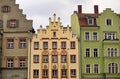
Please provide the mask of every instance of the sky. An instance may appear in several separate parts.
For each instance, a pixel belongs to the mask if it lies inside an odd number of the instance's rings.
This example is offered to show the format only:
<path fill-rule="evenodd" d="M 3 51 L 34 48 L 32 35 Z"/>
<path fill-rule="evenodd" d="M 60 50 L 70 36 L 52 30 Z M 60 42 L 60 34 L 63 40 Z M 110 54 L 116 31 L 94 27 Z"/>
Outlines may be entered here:
<path fill-rule="evenodd" d="M 33 27 L 35 30 L 39 29 L 40 25 L 42 25 L 44 29 L 49 23 L 49 18 L 50 16 L 53 20 L 53 14 L 55 13 L 57 17 L 60 17 L 61 21 L 63 26 L 67 26 L 68 24 L 70 27 L 70 16 L 74 13 L 72 12 L 77 11 L 78 7 L 78 5 L 82 5 L 82 9 L 83 11 L 81 12 L 86 13 L 93 13 L 94 11 L 94 5 L 98 5 L 99 9 L 99 11 L 100 13 L 107 8 L 111 8 L 115 13 L 119 13 L 120 15 L 120 0 L 16 0 L 16 4 L 19 4 L 19 8 L 22 9 L 23 9 L 23 14 L 25 14 L 28 16 L 25 18 L 32 20 L 33 20 Z"/>

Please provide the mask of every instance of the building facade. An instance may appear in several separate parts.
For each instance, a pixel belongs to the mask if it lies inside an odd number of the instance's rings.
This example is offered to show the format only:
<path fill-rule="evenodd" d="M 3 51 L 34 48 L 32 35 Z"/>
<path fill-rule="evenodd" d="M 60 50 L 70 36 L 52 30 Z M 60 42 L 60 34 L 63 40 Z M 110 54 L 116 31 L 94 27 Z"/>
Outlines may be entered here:
<path fill-rule="evenodd" d="M 78 7 L 78 11 L 75 11 L 71 16 L 71 23 L 72 31 L 77 34 L 80 39 L 79 41 L 81 56 L 81 60 L 79 63 L 81 67 L 80 73 L 81 77 L 81 79 L 120 79 L 120 42 L 120 14 L 115 13 L 109 8 L 105 8 L 107 9 L 102 12 L 103 13 L 99 13 L 99 10 L 97 5 L 94 6 L 94 13 L 82 13 L 82 5 L 79 5 Z"/>
<path fill-rule="evenodd" d="M 31 33 L 33 28 L 32 27 L 32 20 L 27 20 L 25 15 L 22 13 L 22 9 L 19 9 L 19 5 L 15 3 L 15 0 L 0 0 L 0 52 L 1 58 L 0 56 L 1 61 L 0 71 L 1 75 L 0 79 L 28 79 L 27 76 L 28 76 L 27 71 L 28 73 L 28 46 L 30 39 L 32 33 Z"/>
<path fill-rule="evenodd" d="M 69 26 L 65 27 L 62 26 L 60 20 L 60 18 L 59 17 L 57 21 L 56 18 L 56 14 L 53 15 L 53 21 L 50 17 L 49 20 L 49 25 L 45 27 L 47 28 L 45 29 L 41 27 L 43 26 L 40 26 L 40 30 L 39 28 L 37 34 L 34 34 L 31 43 L 31 51 L 29 53 L 29 58 L 30 56 L 29 63 L 30 61 L 29 68 L 29 79 L 79 79 L 79 73 L 78 56 L 78 40 L 76 35 L 72 33 L 71 28 Z"/>

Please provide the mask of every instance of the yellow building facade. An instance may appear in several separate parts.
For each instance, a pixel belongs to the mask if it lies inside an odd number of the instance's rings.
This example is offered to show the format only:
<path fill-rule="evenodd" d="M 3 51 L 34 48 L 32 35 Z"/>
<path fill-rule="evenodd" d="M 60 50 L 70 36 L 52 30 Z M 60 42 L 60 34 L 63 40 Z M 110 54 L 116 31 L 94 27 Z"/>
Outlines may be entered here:
<path fill-rule="evenodd" d="M 56 14 L 53 15 L 53 21 L 50 17 L 49 20 L 49 25 L 44 29 L 41 25 L 39 30 L 38 28 L 37 34 L 34 34 L 30 43 L 29 48 L 30 48 L 29 54 L 28 56 L 29 58 L 28 63 L 29 61 L 28 78 L 31 79 L 79 79 L 79 68 L 78 47 L 78 40 L 76 35 L 72 33 L 72 31 L 70 27 L 69 26 L 65 27 L 62 26 L 60 20 L 59 16 L 57 20 L 56 19 Z"/>

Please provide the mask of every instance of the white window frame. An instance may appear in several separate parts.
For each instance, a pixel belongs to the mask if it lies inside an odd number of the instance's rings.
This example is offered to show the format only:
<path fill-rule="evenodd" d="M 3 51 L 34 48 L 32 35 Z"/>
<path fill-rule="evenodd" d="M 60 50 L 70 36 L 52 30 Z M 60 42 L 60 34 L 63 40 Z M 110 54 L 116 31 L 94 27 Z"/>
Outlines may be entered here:
<path fill-rule="evenodd" d="M 34 55 L 34 63 L 38 63 L 39 61 L 39 55 Z"/>
<path fill-rule="evenodd" d="M 90 64 L 86 64 L 85 67 L 85 73 L 88 74 L 92 73 L 91 72 L 92 69 L 91 69 L 91 65 Z M 90 65 L 89 69 L 91 70 L 88 71 L 91 71 L 88 73 L 87 70 L 88 72 L 87 68 L 88 70 L 87 65 Z"/>
<path fill-rule="evenodd" d="M 94 25 L 94 18 L 90 17 L 87 18 L 88 25 Z"/>
<path fill-rule="evenodd" d="M 98 32 L 94 32 L 93 33 L 93 40 L 96 41 L 98 40 L 98 36 Z M 94 35 L 94 33 L 96 33 L 97 35 Z"/>
<path fill-rule="evenodd" d="M 107 18 L 105 23 L 106 23 L 107 26 L 112 26 L 113 24 L 113 20 L 111 18 Z M 109 20 L 111 21 L 111 24 L 107 24 L 108 19 Z"/>
<path fill-rule="evenodd" d="M 90 39 L 90 32 L 84 32 L 84 40 L 89 41 Z M 88 33 L 88 35 L 85 34 Z"/>
<path fill-rule="evenodd" d="M 21 68 L 25 67 L 25 63 L 26 63 L 25 59 L 20 58 L 19 62 L 20 60 L 20 66 Z"/>
<path fill-rule="evenodd" d="M 98 48 L 95 48 L 93 49 L 94 55 L 94 57 L 100 57 L 99 56 L 99 52 Z M 97 56 L 95 54 L 97 52 Z M 95 49 L 97 49 L 97 50 L 96 52 Z"/>
<path fill-rule="evenodd" d="M 99 64 L 95 64 L 94 65 L 94 73 L 97 74 L 99 73 Z M 97 65 L 97 67 L 95 67 L 95 65 Z M 97 70 L 96 71 L 96 69 L 97 69 Z"/>
<path fill-rule="evenodd" d="M 20 39 L 20 48 L 26 48 L 26 39 Z"/>

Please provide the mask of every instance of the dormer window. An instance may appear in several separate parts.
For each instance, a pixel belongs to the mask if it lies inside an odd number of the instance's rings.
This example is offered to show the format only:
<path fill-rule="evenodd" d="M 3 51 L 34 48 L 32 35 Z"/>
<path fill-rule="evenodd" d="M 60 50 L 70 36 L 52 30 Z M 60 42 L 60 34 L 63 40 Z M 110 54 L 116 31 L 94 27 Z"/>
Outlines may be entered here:
<path fill-rule="evenodd" d="M 88 25 L 94 25 L 94 18 L 87 18 Z"/>
<path fill-rule="evenodd" d="M 111 24 L 112 26 L 112 19 L 107 19 L 106 21 L 106 25 L 110 26 Z"/>
<path fill-rule="evenodd" d="M 2 7 L 2 12 L 6 13 L 10 12 L 11 9 L 10 6 L 6 5 Z"/>

